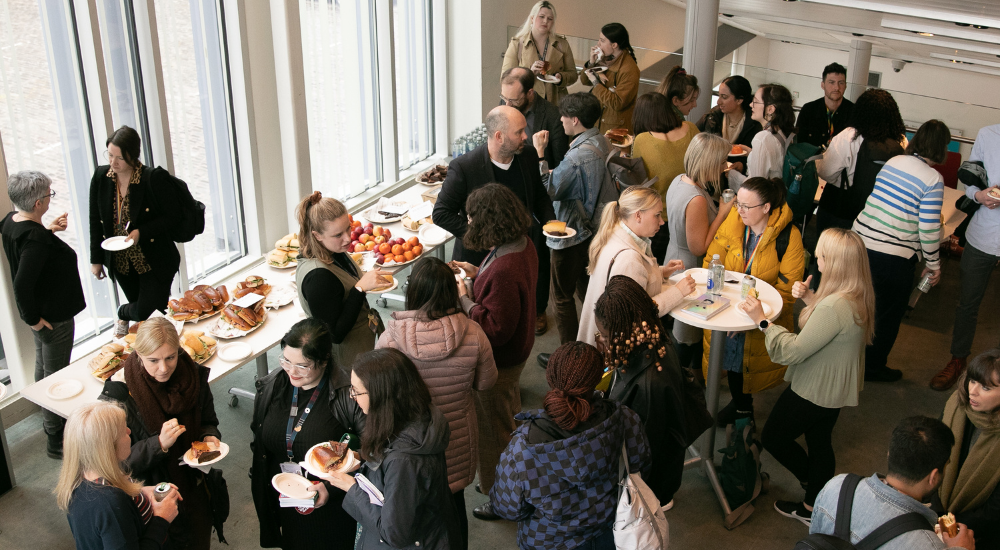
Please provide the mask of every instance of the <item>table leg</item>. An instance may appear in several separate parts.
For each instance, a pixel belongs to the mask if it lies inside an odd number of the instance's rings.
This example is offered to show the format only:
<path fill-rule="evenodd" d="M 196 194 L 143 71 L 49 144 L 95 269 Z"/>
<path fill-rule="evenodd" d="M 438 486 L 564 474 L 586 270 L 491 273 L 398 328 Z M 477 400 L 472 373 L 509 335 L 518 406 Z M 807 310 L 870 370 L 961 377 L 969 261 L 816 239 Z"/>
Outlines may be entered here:
<path fill-rule="evenodd" d="M 722 362 L 727 335 L 725 331 L 713 331 L 709 355 L 708 370 L 706 378 L 706 400 L 708 409 L 712 414 L 714 421 L 718 411 L 719 394 L 721 382 Z M 713 420 L 712 425 L 703 436 L 700 453 L 701 463 L 723 509 L 724 515 L 728 516 L 731 511 L 715 470 L 714 458 L 716 431 L 716 424 Z"/>
<path fill-rule="evenodd" d="M 264 353 L 256 358 L 257 375 L 256 375 L 258 379 L 266 377 L 269 373 L 268 364 L 266 353 Z"/>

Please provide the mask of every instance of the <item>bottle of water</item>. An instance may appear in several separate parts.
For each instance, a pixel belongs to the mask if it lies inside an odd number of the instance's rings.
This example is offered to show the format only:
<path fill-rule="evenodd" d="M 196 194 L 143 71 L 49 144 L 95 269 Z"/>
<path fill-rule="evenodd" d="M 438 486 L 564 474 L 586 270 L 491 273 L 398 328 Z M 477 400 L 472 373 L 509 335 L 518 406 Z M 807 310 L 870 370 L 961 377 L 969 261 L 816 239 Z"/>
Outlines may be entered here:
<path fill-rule="evenodd" d="M 453 158 L 457 158 L 464 152 L 463 148 L 460 138 L 455 140 L 454 140 L 452 145 L 451 152 Z"/>
<path fill-rule="evenodd" d="M 710 270 L 707 288 L 708 294 L 715 296 L 721 296 L 723 288 L 725 275 L 725 268 L 718 254 L 714 254 L 710 266 Z"/>

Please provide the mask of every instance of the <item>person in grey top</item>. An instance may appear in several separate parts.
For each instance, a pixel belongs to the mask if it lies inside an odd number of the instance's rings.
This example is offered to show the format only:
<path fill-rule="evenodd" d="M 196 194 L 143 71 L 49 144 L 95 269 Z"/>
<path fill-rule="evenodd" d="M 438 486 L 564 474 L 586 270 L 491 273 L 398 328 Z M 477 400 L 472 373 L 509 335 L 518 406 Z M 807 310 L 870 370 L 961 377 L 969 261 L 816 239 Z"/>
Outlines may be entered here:
<path fill-rule="evenodd" d="M 728 141 L 717 135 L 702 132 L 693 138 L 684 156 L 685 173 L 676 177 L 667 190 L 665 202 L 671 239 L 668 245 L 665 257 L 667 261 L 674 259 L 683 261 L 685 269 L 700 267 L 705 253 L 718 228 L 726 218 L 733 205 L 733 201 L 717 206 L 706 190 L 709 185 L 719 188 L 720 177 L 726 168 L 726 160 L 731 147 Z M 702 355 L 702 330 L 675 320 L 672 333 L 677 344 L 678 354 L 681 364 L 689 366 Z"/>
<path fill-rule="evenodd" d="M 855 544 L 891 519 L 914 511 L 926 517 L 928 528 L 907 532 L 879 547 L 880 550 L 929 550 L 956 549 L 975 550 L 974 533 L 961 523 L 956 538 L 943 532 L 940 539 L 933 528 L 937 523 L 937 514 L 923 503 L 941 484 L 943 470 L 950 457 L 955 438 L 949 428 L 939 420 L 918 416 L 903 419 L 892 432 L 888 455 L 888 473 L 884 478 L 876 474 L 862 481 L 855 491 L 850 526 L 850 543 Z M 809 534 L 834 534 L 840 491 L 846 475 L 842 474 L 835 477 L 826 484 L 816 499 Z"/>

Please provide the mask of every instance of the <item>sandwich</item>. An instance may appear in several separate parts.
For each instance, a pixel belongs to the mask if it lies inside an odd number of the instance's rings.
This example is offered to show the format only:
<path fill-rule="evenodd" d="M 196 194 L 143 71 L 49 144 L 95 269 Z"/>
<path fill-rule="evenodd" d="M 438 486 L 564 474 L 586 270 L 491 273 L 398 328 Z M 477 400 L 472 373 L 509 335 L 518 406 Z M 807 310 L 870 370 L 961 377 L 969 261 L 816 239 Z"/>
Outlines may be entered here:
<path fill-rule="evenodd" d="M 213 446 L 205 442 L 197 441 L 192 442 L 191 457 L 192 460 L 200 464 L 213 460 L 221 456 L 221 451 L 212 449 Z"/>
<path fill-rule="evenodd" d="M 1000 199 L 1000 188 L 994 187 L 990 187 L 988 191 L 988 194 L 992 197 L 998 199 Z"/>
<path fill-rule="evenodd" d="M 566 223 L 561 221 L 554 220 L 550 221 L 543 226 L 543 232 L 551 236 L 563 237 L 567 235 L 566 228 Z"/>
<path fill-rule="evenodd" d="M 385 273 L 380 272 L 376 279 L 376 286 L 370 292 L 378 292 L 386 290 L 393 286 L 394 282 L 392 275 Z"/>
<path fill-rule="evenodd" d="M 290 247 L 291 235 L 288 235 L 276 241 L 274 246 L 276 250 L 287 251 Z"/>
<path fill-rule="evenodd" d="M 627 142 L 628 134 L 628 128 L 617 128 L 609 130 L 605 133 L 605 137 L 613 144 L 618 145 L 622 145 Z"/>
<path fill-rule="evenodd" d="M 296 261 L 297 258 L 299 254 L 299 250 L 298 248 L 294 248 L 292 249 L 291 249 L 286 252 L 290 261 Z"/>
<path fill-rule="evenodd" d="M 223 311 L 223 319 L 230 324 L 239 330 L 244 331 L 249 331 L 260 323 L 260 319 L 253 310 L 230 304 Z"/>
<path fill-rule="evenodd" d="M 959 528 L 958 524 L 954 515 L 950 512 L 945 515 L 938 518 L 938 524 L 941 530 L 941 533 L 947 533 L 949 537 L 953 538 L 957 536 Z"/>
<path fill-rule="evenodd" d="M 122 354 L 127 354 L 132 352 L 133 348 L 137 335 L 129 333 L 123 337 L 124 347 Z"/>
<path fill-rule="evenodd" d="M 280 249 L 275 249 L 270 252 L 267 258 L 268 265 L 276 267 L 285 267 L 288 265 L 289 261 L 288 253 L 284 250 Z"/>
<path fill-rule="evenodd" d="M 250 275 L 245 280 L 245 286 L 253 288 L 259 287 L 265 284 L 264 278 L 254 275 Z"/>
<path fill-rule="evenodd" d="M 551 66 L 550 62 L 546 61 L 542 61 L 542 66 L 540 72 L 541 72 L 541 76 L 546 76 L 548 71 L 549 70 Z"/>
<path fill-rule="evenodd" d="M 291 234 L 289 241 L 289 246 L 288 244 L 289 251 L 295 251 L 297 257 L 297 252 L 300 246 L 298 238 L 296 234 Z"/>
<path fill-rule="evenodd" d="M 204 360 L 212 353 L 212 349 L 217 343 L 214 339 L 200 331 L 185 331 L 180 337 L 181 346 L 195 361 L 199 362 Z"/>
<path fill-rule="evenodd" d="M 89 362 L 89 365 L 92 370 L 92 375 L 105 382 L 121 368 L 122 357 L 121 353 L 125 348 L 119 344 L 108 344 L 101 349 L 100 353 Z"/>
<path fill-rule="evenodd" d="M 339 442 L 329 441 L 327 444 L 318 446 L 312 451 L 312 459 L 323 472 L 332 472 L 342 466 L 348 455 L 348 444 Z"/>

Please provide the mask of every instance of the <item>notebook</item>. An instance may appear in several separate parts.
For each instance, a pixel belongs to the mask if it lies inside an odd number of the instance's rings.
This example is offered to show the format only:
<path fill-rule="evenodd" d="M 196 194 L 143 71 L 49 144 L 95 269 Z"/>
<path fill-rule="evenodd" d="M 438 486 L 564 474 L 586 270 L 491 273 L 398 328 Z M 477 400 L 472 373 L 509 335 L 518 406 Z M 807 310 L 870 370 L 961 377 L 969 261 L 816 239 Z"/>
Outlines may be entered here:
<path fill-rule="evenodd" d="M 683 309 L 683 311 L 695 317 L 703 320 L 707 320 L 713 317 L 725 309 L 730 306 L 730 300 L 722 296 L 713 296 L 706 293 L 700 296 Z"/>

